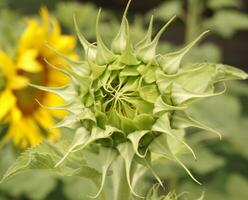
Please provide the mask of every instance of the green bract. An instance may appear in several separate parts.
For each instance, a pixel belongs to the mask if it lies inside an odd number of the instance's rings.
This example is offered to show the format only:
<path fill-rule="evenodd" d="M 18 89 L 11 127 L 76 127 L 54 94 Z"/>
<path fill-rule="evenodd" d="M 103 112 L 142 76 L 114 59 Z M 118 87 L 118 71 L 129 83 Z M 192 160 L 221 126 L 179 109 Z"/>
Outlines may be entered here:
<path fill-rule="evenodd" d="M 89 178 L 98 186 L 98 193 L 94 197 L 101 195 L 106 176 L 111 176 L 110 170 L 116 178 L 115 162 L 123 162 L 126 180 L 132 195 L 141 196 L 134 191 L 131 172 L 134 173 L 136 164 L 149 168 L 162 186 L 161 181 L 152 168 L 153 159 L 158 157 L 168 159 L 176 162 L 185 169 L 188 174 L 197 182 L 186 167 L 180 160 L 178 154 L 184 149 L 188 150 L 195 157 L 194 152 L 184 140 L 185 128 L 190 127 L 197 127 L 218 134 L 218 132 L 191 118 L 185 111 L 192 103 L 203 98 L 219 95 L 225 91 L 225 85 L 221 84 L 216 90 L 215 85 L 219 82 L 236 79 L 247 79 L 247 74 L 240 70 L 227 65 L 211 63 L 198 63 L 185 66 L 181 64 L 183 58 L 187 53 L 207 32 L 202 33 L 199 37 L 180 50 L 162 55 L 155 53 L 160 37 L 174 18 L 170 19 L 153 38 L 152 31 L 153 18 L 152 17 L 147 33 L 138 44 L 132 44 L 129 29 L 128 21 L 126 17 L 127 9 L 125 10 L 118 35 L 114 38 L 110 49 L 105 45 L 101 38 L 101 32 L 99 27 L 100 15 L 99 11 L 96 23 L 96 43 L 89 43 L 80 32 L 75 19 L 76 30 L 80 41 L 84 49 L 85 57 L 83 61 L 77 62 L 71 60 L 58 52 L 68 63 L 71 67 L 63 69 L 51 66 L 70 77 L 70 84 L 58 88 L 54 88 L 32 85 L 36 88 L 57 94 L 66 101 L 65 105 L 49 108 L 70 111 L 69 115 L 56 125 L 56 128 L 66 127 L 75 131 L 74 137 L 69 145 L 62 146 L 58 144 L 44 144 L 23 154 L 6 174 L 5 178 L 23 169 L 49 168 L 67 175 L 77 175 Z M 100 162 L 98 169 L 85 161 L 89 151 L 94 153 Z M 100 182 L 95 180 L 100 174 L 102 178 Z M 118 190 L 114 188 L 115 194 Z M 126 195 L 123 199 L 128 199 Z"/>

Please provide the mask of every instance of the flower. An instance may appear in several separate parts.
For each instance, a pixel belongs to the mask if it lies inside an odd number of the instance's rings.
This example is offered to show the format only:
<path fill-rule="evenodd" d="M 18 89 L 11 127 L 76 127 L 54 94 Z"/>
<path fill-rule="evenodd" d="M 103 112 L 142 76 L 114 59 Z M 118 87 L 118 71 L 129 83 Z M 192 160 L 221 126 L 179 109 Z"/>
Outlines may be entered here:
<path fill-rule="evenodd" d="M 7 54 L 2 51 L 0 51 L 0 103 L 1 107 L 0 112 L 0 120 L 2 120 L 15 104 L 16 102 L 16 98 L 14 94 L 11 92 L 14 90 L 23 89 L 21 88 L 27 87 L 26 86 L 28 82 L 27 78 L 17 74 L 16 70 L 16 66 L 14 64 L 12 60 Z"/>
<path fill-rule="evenodd" d="M 62 35 L 58 21 L 50 18 L 47 10 L 44 6 L 41 10 L 41 22 L 34 19 L 29 19 L 27 28 L 25 29 L 18 42 L 17 48 L 16 57 L 13 61 L 11 61 L 13 68 L 17 69 L 19 74 L 25 77 L 31 82 L 36 84 L 40 84 L 48 86 L 58 86 L 64 84 L 68 81 L 67 77 L 53 70 L 47 63 L 58 66 L 66 65 L 64 61 L 47 47 L 49 44 L 72 59 L 76 59 L 76 55 L 73 51 L 76 44 L 75 38 L 71 35 Z M 59 136 L 59 131 L 56 129 L 51 129 L 55 122 L 56 121 L 54 117 L 61 117 L 64 112 L 54 111 L 50 111 L 42 109 L 37 102 L 36 99 L 43 105 L 56 105 L 60 103 L 61 99 L 54 95 L 38 91 L 30 87 L 26 87 L 24 88 L 13 88 L 10 92 L 15 99 L 15 103 L 12 104 L 7 117 L 6 117 L 5 122 L 9 123 L 9 128 L 5 140 L 12 139 L 13 143 L 22 148 L 39 144 L 43 138 L 47 138 L 50 140 L 56 140 Z M 0 61 L 5 68 L 7 67 L 2 59 Z"/>
<path fill-rule="evenodd" d="M 217 91 L 215 87 L 216 83 L 226 80 L 247 78 L 247 74 L 240 70 L 226 65 L 211 63 L 202 63 L 192 64 L 186 67 L 182 67 L 182 59 L 188 52 L 207 32 L 205 32 L 181 50 L 163 55 L 157 55 L 156 50 L 161 35 L 174 18 L 165 24 L 153 39 L 152 32 L 153 17 L 151 19 L 147 34 L 136 46 L 131 43 L 128 20 L 125 11 L 119 32 L 113 40 L 111 49 L 106 46 L 101 37 L 99 28 L 100 12 L 99 10 L 96 25 L 96 43 L 90 44 L 80 32 L 75 21 L 78 37 L 85 51 L 85 60 L 78 62 L 74 62 L 63 56 L 71 66 L 62 72 L 71 79 L 69 84 L 59 88 L 55 88 L 33 85 L 38 89 L 54 93 L 62 97 L 67 104 L 58 108 L 71 112 L 56 126 L 70 128 L 75 131 L 75 136 L 63 157 L 57 162 L 56 167 L 67 163 L 67 158 L 72 154 L 93 147 L 97 148 L 102 162 L 102 184 L 95 198 L 100 194 L 108 169 L 118 156 L 122 157 L 126 170 L 126 179 L 132 193 L 137 196 L 131 185 L 130 174 L 132 163 L 139 163 L 151 169 L 151 155 L 156 155 L 176 162 L 185 169 L 192 179 L 199 183 L 180 160 L 178 153 L 184 148 L 195 156 L 193 151 L 184 139 L 185 128 L 193 126 L 219 134 L 218 132 L 193 119 L 187 114 L 186 109 L 195 101 L 204 98 L 221 94 L 225 91 L 225 86 L 222 91 Z"/>

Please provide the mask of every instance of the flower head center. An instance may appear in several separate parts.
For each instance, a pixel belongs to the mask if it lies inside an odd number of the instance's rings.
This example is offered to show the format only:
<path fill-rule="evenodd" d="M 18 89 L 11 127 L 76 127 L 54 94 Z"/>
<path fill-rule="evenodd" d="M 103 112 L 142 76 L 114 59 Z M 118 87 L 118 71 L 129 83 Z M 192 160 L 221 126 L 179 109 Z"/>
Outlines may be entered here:
<path fill-rule="evenodd" d="M 31 115 L 39 108 L 40 108 L 39 104 L 34 100 L 38 99 L 41 102 L 44 97 L 45 93 L 42 91 L 40 91 L 32 87 L 27 87 L 20 90 L 15 91 L 15 94 L 17 98 L 17 105 L 24 115 Z M 47 85 L 48 79 L 48 75 L 45 64 L 44 67 L 42 71 L 37 73 L 31 73 L 22 71 L 18 72 L 22 75 L 23 75 L 29 79 L 30 81 L 31 82 L 38 85 Z"/>
<path fill-rule="evenodd" d="M 130 86 L 130 80 L 126 79 L 121 79 L 118 76 L 112 80 L 110 80 L 103 88 L 102 86 L 101 93 L 103 94 L 103 98 L 101 99 L 102 107 L 102 111 L 105 113 L 117 112 L 120 115 L 127 117 L 132 116 L 134 115 L 136 111 L 136 107 L 134 99 L 139 98 L 139 96 L 136 91 L 133 91 Z"/>

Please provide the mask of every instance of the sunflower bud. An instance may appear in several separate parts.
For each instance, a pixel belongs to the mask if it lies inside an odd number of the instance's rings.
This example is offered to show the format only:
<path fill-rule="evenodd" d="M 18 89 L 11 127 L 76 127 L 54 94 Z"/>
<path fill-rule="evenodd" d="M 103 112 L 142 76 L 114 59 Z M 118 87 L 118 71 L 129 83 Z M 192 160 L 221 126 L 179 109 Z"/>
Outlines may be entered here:
<path fill-rule="evenodd" d="M 216 91 L 215 84 L 220 81 L 231 79 L 242 79 L 248 77 L 245 73 L 232 67 L 219 64 L 204 63 L 194 64 L 186 68 L 182 68 L 181 64 L 183 58 L 189 51 L 207 32 L 205 32 L 181 50 L 163 55 L 156 55 L 156 49 L 161 35 L 172 21 L 174 17 L 166 23 L 153 39 L 151 38 L 152 32 L 152 17 L 146 36 L 136 45 L 132 45 L 128 21 L 126 17 L 126 10 L 123 17 L 119 32 L 113 40 L 111 50 L 106 46 L 101 38 L 99 26 L 100 16 L 99 10 L 96 23 L 96 44 L 90 44 L 81 34 L 75 21 L 78 36 L 85 51 L 85 60 L 78 62 L 74 62 L 63 56 L 66 61 L 72 66 L 62 72 L 71 78 L 70 84 L 60 88 L 46 88 L 39 86 L 35 87 L 57 94 L 67 102 L 67 106 L 61 106 L 60 109 L 68 110 L 71 114 L 55 127 L 66 127 L 75 129 L 76 133 L 73 141 L 66 153 L 56 166 L 62 164 L 72 152 L 81 151 L 88 146 L 96 142 L 101 144 L 104 152 L 110 156 L 105 170 L 111 165 L 117 155 L 116 150 L 124 160 L 128 183 L 133 194 L 138 196 L 132 189 L 129 175 L 132 162 L 138 157 L 139 163 L 142 159 L 147 161 L 152 153 L 174 160 L 185 169 L 192 179 L 199 183 L 177 156 L 178 152 L 174 147 L 178 144 L 182 145 L 195 157 L 193 150 L 184 140 L 184 129 L 191 126 L 201 128 L 220 135 L 218 132 L 191 118 L 185 111 L 188 106 L 198 99 L 218 95 L 224 92 L 225 86 L 222 91 Z M 103 171 L 102 185 L 104 181 L 106 172 Z M 109 142 L 105 143 L 107 138 Z"/>
<path fill-rule="evenodd" d="M 127 182 L 133 195 L 138 196 L 131 185 L 130 173 L 133 163 L 138 163 L 151 169 L 153 156 L 164 158 L 177 162 L 189 175 L 195 181 L 199 183 L 180 160 L 178 155 L 181 149 L 185 149 L 195 157 L 193 150 L 185 141 L 184 137 L 186 128 L 191 127 L 201 128 L 219 135 L 219 133 L 194 119 L 186 114 L 186 109 L 197 100 L 204 98 L 221 94 L 225 91 L 225 86 L 220 87 L 220 91 L 215 88 L 216 83 L 225 80 L 247 78 L 247 74 L 242 71 L 226 65 L 210 63 L 199 63 L 190 65 L 186 68 L 182 68 L 182 59 L 195 44 L 201 39 L 205 32 L 181 50 L 163 55 L 158 55 L 156 51 L 160 37 L 174 18 L 168 21 L 152 39 L 152 18 L 146 36 L 137 44 L 132 44 L 128 21 L 126 17 L 127 10 L 126 8 L 118 34 L 113 40 L 111 48 L 107 47 L 101 37 L 99 25 L 100 21 L 100 10 L 97 17 L 96 26 L 96 43 L 90 44 L 80 32 L 76 24 L 76 28 L 79 39 L 85 51 L 85 59 L 76 63 L 55 50 L 54 51 L 65 59 L 71 67 L 59 70 L 70 78 L 71 82 L 63 87 L 51 88 L 40 86 L 33 86 L 39 89 L 54 93 L 62 97 L 67 104 L 54 108 L 70 111 L 69 115 L 62 120 L 56 127 L 66 127 L 76 131 L 74 138 L 62 157 L 56 164 L 56 168 L 66 163 L 70 154 L 86 149 L 95 144 L 98 148 L 102 169 L 102 178 L 101 187 L 95 197 L 99 195 L 103 187 L 108 169 L 120 156 L 124 163 Z M 162 184 L 158 176 L 153 172 L 158 182 Z"/>

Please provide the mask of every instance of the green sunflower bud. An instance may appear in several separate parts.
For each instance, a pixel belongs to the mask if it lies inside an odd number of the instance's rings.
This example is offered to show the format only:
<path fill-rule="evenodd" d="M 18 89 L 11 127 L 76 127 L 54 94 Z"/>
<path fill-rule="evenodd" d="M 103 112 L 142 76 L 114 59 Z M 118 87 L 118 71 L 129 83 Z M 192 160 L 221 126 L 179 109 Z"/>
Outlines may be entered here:
<path fill-rule="evenodd" d="M 71 67 L 62 69 L 55 68 L 71 78 L 71 82 L 67 85 L 58 88 L 54 88 L 32 85 L 36 88 L 57 94 L 66 101 L 66 105 L 50 108 L 66 110 L 71 113 L 55 126 L 58 127 L 66 127 L 75 131 L 75 135 L 71 143 L 66 149 L 57 154 L 54 159 L 49 157 L 58 169 L 72 161 L 71 156 L 77 153 L 85 151 L 91 148 L 96 149 L 100 158 L 102 179 L 97 194 L 93 197 L 99 197 L 108 171 L 115 162 L 122 160 L 125 171 L 126 181 L 132 194 L 141 197 L 134 191 L 130 174 L 132 166 L 138 163 L 150 169 L 161 185 L 163 184 L 152 168 L 153 156 L 171 160 L 177 162 L 189 175 L 194 181 L 199 182 L 181 161 L 178 155 L 184 148 L 195 157 L 193 150 L 185 141 L 185 129 L 189 127 L 197 127 L 220 135 L 218 132 L 208 127 L 189 116 L 186 111 L 191 104 L 200 99 L 221 94 L 225 91 L 225 86 L 219 91 L 215 87 L 218 82 L 229 80 L 247 78 L 247 74 L 242 71 L 226 65 L 210 63 L 202 63 L 192 64 L 186 67 L 182 67 L 182 59 L 189 51 L 206 33 L 201 34 L 198 38 L 181 50 L 163 55 L 157 55 L 156 50 L 159 43 L 159 38 L 174 18 L 168 21 L 156 35 L 151 39 L 153 19 L 152 17 L 146 36 L 137 44 L 132 44 L 128 21 L 126 17 L 127 9 L 126 9 L 117 35 L 113 40 L 111 49 L 106 46 L 101 38 L 99 25 L 100 15 L 99 11 L 96 22 L 96 43 L 90 44 L 80 32 L 75 20 L 76 31 L 85 52 L 85 57 L 84 61 L 76 62 L 71 60 L 55 50 L 54 51 L 68 62 Z M 17 172 L 11 169 L 7 173 L 5 178 Z M 50 155 L 51 151 L 41 154 Z M 87 172 L 90 168 L 84 167 Z M 86 174 L 80 171 L 81 174 Z"/>

